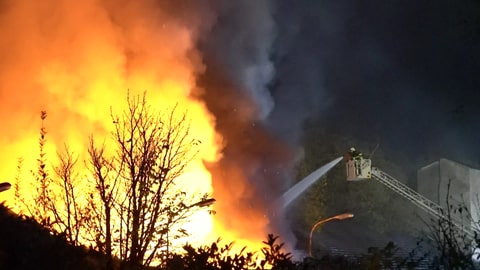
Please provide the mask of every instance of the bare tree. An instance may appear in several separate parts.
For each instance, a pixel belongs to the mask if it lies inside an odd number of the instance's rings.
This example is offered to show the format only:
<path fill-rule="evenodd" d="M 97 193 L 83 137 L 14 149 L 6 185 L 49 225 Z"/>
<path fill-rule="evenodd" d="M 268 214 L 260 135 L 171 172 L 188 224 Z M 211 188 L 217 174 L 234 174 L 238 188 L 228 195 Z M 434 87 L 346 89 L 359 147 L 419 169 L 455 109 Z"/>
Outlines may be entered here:
<path fill-rule="evenodd" d="M 75 166 L 77 162 L 77 158 L 65 146 L 65 151 L 57 155 L 59 161 L 58 165 L 53 167 L 55 174 L 50 175 L 47 164 L 47 154 L 45 150 L 47 130 L 45 126 L 45 120 L 47 116 L 46 111 L 41 111 L 40 117 L 41 121 L 39 144 L 39 155 L 37 159 L 37 170 L 32 172 L 34 179 L 33 184 L 36 192 L 33 193 L 31 198 L 22 195 L 23 188 L 21 184 L 21 180 L 23 159 L 19 157 L 17 165 L 17 174 L 14 185 L 15 195 L 15 206 L 19 214 L 25 214 L 30 216 L 53 233 L 57 233 L 63 235 L 69 243 L 76 245 L 80 245 L 80 236 L 84 227 L 84 223 L 89 211 L 85 206 L 79 204 L 79 199 L 77 195 L 75 179 L 77 175 L 75 171 Z"/>
<path fill-rule="evenodd" d="M 105 158 L 105 146 L 96 149 L 92 139 L 89 151 L 95 180 L 96 190 L 95 197 L 99 199 L 103 222 L 100 234 L 105 244 L 106 254 L 113 253 L 128 265 L 148 265 L 161 257 L 161 251 L 168 247 L 170 239 L 166 236 L 185 233 L 181 228 L 172 226 L 187 218 L 192 209 L 192 202 L 202 199 L 201 194 L 186 194 L 176 185 L 176 181 L 197 152 L 199 141 L 191 137 L 185 113 L 178 113 L 175 108 L 165 113 L 154 112 L 147 104 L 145 95 L 142 97 L 128 98 L 126 111 L 119 116 L 112 115 L 112 120 L 115 125 L 113 135 L 115 142 L 115 152 L 112 158 Z"/>
<path fill-rule="evenodd" d="M 79 185 L 80 178 L 77 172 L 77 159 L 66 147 L 64 152 L 58 155 L 58 164 L 54 168 L 55 174 L 52 178 L 47 171 L 44 147 L 46 140 L 46 130 L 43 123 L 46 117 L 46 112 L 41 113 L 42 125 L 40 135 L 40 155 L 38 159 L 38 169 L 35 174 L 37 190 L 33 205 L 25 205 L 28 213 L 53 232 L 63 234 L 68 241 L 74 245 L 88 244 L 108 255 L 107 268 L 114 269 L 112 257 L 117 257 L 125 268 L 133 266 L 150 265 L 168 257 L 170 241 L 188 235 L 181 225 L 188 220 L 189 215 L 203 202 L 210 201 L 205 194 L 188 194 L 176 183 L 197 153 L 200 142 L 189 133 L 189 124 L 186 114 L 178 112 L 176 107 L 163 112 L 155 112 L 148 106 L 145 95 L 127 99 L 127 109 L 118 116 L 111 112 L 114 128 L 112 133 L 113 142 L 105 142 L 100 146 L 96 146 L 92 136 L 88 148 L 89 160 L 86 164 L 89 174 L 85 176 L 88 180 Z M 57 184 L 57 188 L 53 188 L 52 184 Z"/>
<path fill-rule="evenodd" d="M 17 160 L 17 170 L 13 185 L 15 202 L 14 200 L 14 209 L 19 213 L 17 214 L 22 214 L 22 206 L 25 205 L 23 198 L 20 193 L 21 187 L 22 172 L 23 166 L 23 158 L 19 157 Z"/>
<path fill-rule="evenodd" d="M 118 197 L 118 191 L 119 175 L 116 171 L 113 160 L 106 160 L 104 152 L 105 145 L 99 148 L 95 146 L 93 138 L 91 136 L 89 145 L 90 167 L 94 181 L 96 192 L 91 194 L 90 203 L 94 212 L 94 218 L 93 222 L 90 226 L 95 235 L 95 242 L 99 250 L 103 252 L 107 255 L 107 269 L 113 269 L 112 250 L 112 212 L 114 205 L 114 203 Z M 120 172 L 123 168 L 119 168 Z"/>
<path fill-rule="evenodd" d="M 49 206 L 53 217 L 54 230 L 64 235 L 67 241 L 74 245 L 81 245 L 80 237 L 86 221 L 91 211 L 87 208 L 85 203 L 80 203 L 85 200 L 78 198 L 79 194 L 78 189 L 81 187 L 76 183 L 78 176 L 75 169 L 77 163 L 77 159 L 66 145 L 64 152 L 58 154 L 59 164 L 53 168 L 57 177 L 52 179 L 52 182 L 58 186 L 58 190 L 57 194 L 51 194 L 51 198 L 54 198 Z"/>
<path fill-rule="evenodd" d="M 449 180 L 447 188 L 446 201 L 446 208 L 444 211 L 444 217 L 434 220 L 431 223 L 427 223 L 429 230 L 427 241 L 430 241 L 436 252 L 433 262 L 433 267 L 440 269 L 475 269 L 475 262 L 472 260 L 475 250 L 480 247 L 480 239 L 478 233 L 473 229 L 472 225 L 478 224 L 478 220 L 474 220 L 467 205 L 463 200 L 457 205 L 453 204 L 451 200 L 450 190 L 451 180 Z M 461 222 L 462 227 L 458 227 Z"/>
<path fill-rule="evenodd" d="M 53 222 L 52 216 L 50 211 L 52 203 L 50 183 L 51 185 L 51 179 L 47 169 L 45 148 L 47 131 L 44 122 L 47 116 L 46 111 L 41 111 L 41 123 L 39 143 L 39 154 L 37 161 L 38 166 L 36 171 L 31 171 L 34 177 L 36 193 L 34 193 L 31 199 L 33 202 L 26 200 L 22 198 L 20 201 L 23 205 L 27 213 L 43 226 L 52 230 Z M 20 189 L 19 185 L 17 185 L 16 189 Z"/>

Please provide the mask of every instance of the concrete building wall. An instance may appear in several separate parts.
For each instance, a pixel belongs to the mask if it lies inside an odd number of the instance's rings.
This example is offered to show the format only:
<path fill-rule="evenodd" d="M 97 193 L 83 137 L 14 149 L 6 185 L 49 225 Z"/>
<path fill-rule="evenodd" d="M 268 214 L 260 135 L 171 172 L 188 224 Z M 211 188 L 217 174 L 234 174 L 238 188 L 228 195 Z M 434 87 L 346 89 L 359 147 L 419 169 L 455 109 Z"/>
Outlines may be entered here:
<path fill-rule="evenodd" d="M 445 206 L 448 204 L 446 202 L 448 193 L 451 197 L 449 203 L 455 207 L 461 204 L 465 204 L 469 207 L 470 177 L 469 172 L 470 168 L 461 164 L 445 159 L 441 159 L 440 162 L 439 170 L 441 182 L 440 191 L 439 198 L 440 196 L 440 205 Z M 450 185 L 450 188 L 447 187 Z"/>
<path fill-rule="evenodd" d="M 479 210 L 480 178 L 480 170 L 473 169 L 469 167 L 459 163 L 445 159 L 441 159 L 418 170 L 417 175 L 417 180 L 418 192 L 434 202 L 445 208 L 447 207 L 447 197 L 448 199 L 448 204 L 456 209 L 460 206 L 466 206 L 472 215 L 473 220 L 479 220 L 480 215 Z"/>
<path fill-rule="evenodd" d="M 480 221 L 480 170 L 475 169 L 471 169 L 470 172 L 470 187 L 472 191 L 470 195 L 470 201 L 471 199 L 470 207 L 473 221 Z"/>
<path fill-rule="evenodd" d="M 439 167 L 439 163 L 440 162 L 436 161 L 422 168 L 417 171 L 417 192 L 418 192 L 435 203 L 440 204 L 439 195 L 440 180 Z"/>

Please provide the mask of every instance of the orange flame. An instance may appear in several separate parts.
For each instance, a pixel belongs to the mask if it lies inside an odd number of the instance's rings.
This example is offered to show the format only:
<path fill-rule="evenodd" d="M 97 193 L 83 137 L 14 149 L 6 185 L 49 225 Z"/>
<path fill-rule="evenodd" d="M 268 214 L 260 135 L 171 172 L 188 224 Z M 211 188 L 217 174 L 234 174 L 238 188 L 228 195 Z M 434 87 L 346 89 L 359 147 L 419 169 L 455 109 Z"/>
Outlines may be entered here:
<path fill-rule="evenodd" d="M 184 20 L 170 7 L 160 7 L 157 1 L 106 1 L 90 0 L 73 2 L 69 0 L 17 1 L 3 1 L 0 7 L 0 25 L 9 26 L 0 28 L 0 116 L 1 122 L 0 133 L 1 165 L 0 180 L 12 182 L 16 174 L 17 157 L 22 157 L 25 170 L 35 168 L 36 152 L 39 126 L 38 113 L 44 109 L 50 114 L 47 122 L 48 138 L 46 148 L 49 163 L 65 143 L 75 153 L 86 159 L 85 151 L 90 134 L 100 138 L 107 138 L 111 125 L 110 106 L 118 112 L 124 108 L 127 88 L 133 96 L 148 90 L 149 104 L 162 108 L 178 104 L 178 109 L 187 111 L 192 120 L 191 132 L 201 141 L 203 147 L 197 159 L 192 164 L 186 176 L 196 178 L 199 185 L 187 185 L 195 192 L 211 192 L 220 203 L 215 216 L 199 214 L 188 228 L 204 244 L 219 237 L 227 241 L 235 241 L 239 247 L 248 246 L 253 249 L 258 249 L 265 237 L 268 219 L 261 211 L 262 206 L 249 204 L 239 205 L 235 194 L 251 197 L 253 188 L 246 183 L 244 173 L 231 164 L 218 163 L 225 142 L 216 130 L 216 120 L 203 101 L 192 97 L 192 90 L 196 90 L 196 78 L 204 69 L 200 56 L 194 46 L 200 27 L 208 27 L 210 18 L 195 18 L 194 13 L 188 15 L 190 20 Z M 218 172 L 225 171 L 229 174 L 221 181 L 212 182 L 210 171 L 205 168 L 205 163 L 214 164 L 210 170 Z M 5 192 L 0 195 L 8 200 L 12 200 L 13 192 Z M 23 180 L 30 178 L 25 171 L 20 175 Z"/>

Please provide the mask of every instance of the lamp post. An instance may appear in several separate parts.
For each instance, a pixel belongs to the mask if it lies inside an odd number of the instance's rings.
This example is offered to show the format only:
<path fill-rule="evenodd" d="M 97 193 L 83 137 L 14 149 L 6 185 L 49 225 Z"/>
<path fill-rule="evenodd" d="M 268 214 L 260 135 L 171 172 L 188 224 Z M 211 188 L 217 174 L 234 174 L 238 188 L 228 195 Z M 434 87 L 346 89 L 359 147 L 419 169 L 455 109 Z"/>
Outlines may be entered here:
<path fill-rule="evenodd" d="M 193 204 L 190 205 L 185 208 L 188 209 L 194 207 L 206 207 L 211 205 L 215 203 L 217 201 L 213 198 L 207 198 L 209 199 L 202 200 Z"/>
<path fill-rule="evenodd" d="M 11 184 L 8 182 L 2 182 L 4 183 L 0 183 L 0 192 L 6 191 L 7 190 L 11 188 Z"/>
<path fill-rule="evenodd" d="M 216 201 L 216 199 L 212 198 L 206 198 L 208 199 L 203 199 L 197 202 L 187 206 L 182 210 L 187 210 L 196 207 L 202 208 L 207 207 L 213 205 Z M 169 234 L 171 219 L 170 213 L 168 213 L 168 219 L 166 235 L 167 243 L 166 251 L 167 257 L 168 259 L 169 253 Z"/>
<path fill-rule="evenodd" d="M 312 256 L 312 236 L 314 231 L 319 225 L 323 224 L 332 220 L 341 220 L 346 219 L 353 218 L 354 215 L 351 213 L 345 213 L 341 214 L 324 219 L 317 222 L 312 226 L 309 237 L 309 256 Z"/>

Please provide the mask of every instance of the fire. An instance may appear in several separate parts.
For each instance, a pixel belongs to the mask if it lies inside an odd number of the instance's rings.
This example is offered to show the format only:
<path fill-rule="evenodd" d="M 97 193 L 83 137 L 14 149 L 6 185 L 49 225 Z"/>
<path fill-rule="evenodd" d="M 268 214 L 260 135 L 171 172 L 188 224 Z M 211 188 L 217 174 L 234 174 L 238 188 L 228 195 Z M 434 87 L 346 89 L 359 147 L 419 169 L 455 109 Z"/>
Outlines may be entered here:
<path fill-rule="evenodd" d="M 197 185 L 184 185 L 188 192 L 211 193 L 220 203 L 216 215 L 209 215 L 203 212 L 195 216 L 187 228 L 199 243 L 206 244 L 220 237 L 227 242 L 235 241 L 239 248 L 246 246 L 258 250 L 266 234 L 267 217 L 253 204 L 238 205 L 236 194 L 252 193 L 253 188 L 246 183 L 245 177 L 232 166 L 225 170 L 231 175 L 225 176 L 223 186 L 217 190 L 212 180 L 211 172 L 204 164 L 217 164 L 222 157 L 222 149 L 228 143 L 216 129 L 216 119 L 201 99 L 192 97 L 192 91 L 196 89 L 196 78 L 204 69 L 199 52 L 194 48 L 199 29 L 191 21 L 185 22 L 171 14 L 172 8 L 165 10 L 154 1 L 106 1 L 90 0 L 73 2 L 69 0 L 19 1 L 2 1 L 0 9 L 0 24 L 7 26 L 0 29 L 0 115 L 2 122 L 0 133 L 1 165 L 0 180 L 12 182 L 17 174 L 25 187 L 31 176 L 28 171 L 35 168 L 38 148 L 39 112 L 43 110 L 49 112 L 45 124 L 48 132 L 46 148 L 48 165 L 53 162 L 57 153 L 67 144 L 71 151 L 80 156 L 80 163 L 87 159 L 86 150 L 90 134 L 99 139 L 108 138 L 112 125 L 110 108 L 117 112 L 124 110 L 127 90 L 132 95 L 140 95 L 147 90 L 148 103 L 158 108 L 167 108 L 175 106 L 181 111 L 186 111 L 191 119 L 191 132 L 202 144 L 199 154 L 188 169 L 184 179 L 195 178 Z M 1 194 L 8 202 L 12 201 L 13 192 L 6 192 Z M 22 171 L 16 171 L 18 158 L 22 158 Z M 202 27 L 208 26 L 209 22 L 207 17 Z"/>

